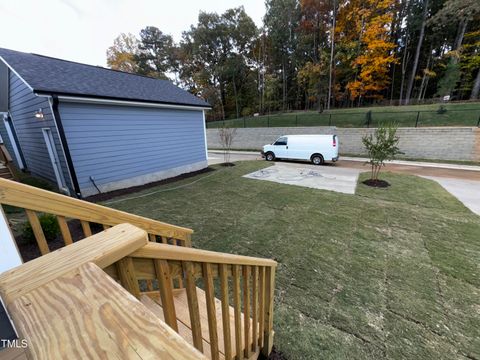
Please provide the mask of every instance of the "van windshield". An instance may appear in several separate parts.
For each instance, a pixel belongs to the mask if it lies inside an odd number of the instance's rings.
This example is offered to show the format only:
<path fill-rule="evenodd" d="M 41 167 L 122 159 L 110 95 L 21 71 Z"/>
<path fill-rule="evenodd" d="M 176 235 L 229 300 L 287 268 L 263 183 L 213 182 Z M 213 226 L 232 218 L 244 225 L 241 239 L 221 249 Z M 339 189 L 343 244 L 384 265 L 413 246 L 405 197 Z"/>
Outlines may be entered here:
<path fill-rule="evenodd" d="M 279 137 L 281 138 L 277 139 L 273 145 L 287 145 L 287 137 Z"/>

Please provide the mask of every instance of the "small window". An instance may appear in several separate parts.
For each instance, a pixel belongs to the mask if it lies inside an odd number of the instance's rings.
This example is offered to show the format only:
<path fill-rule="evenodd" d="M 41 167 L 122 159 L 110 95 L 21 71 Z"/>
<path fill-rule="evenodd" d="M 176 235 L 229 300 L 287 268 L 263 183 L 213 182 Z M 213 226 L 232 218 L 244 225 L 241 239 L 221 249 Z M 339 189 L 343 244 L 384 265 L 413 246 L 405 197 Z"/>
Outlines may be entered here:
<path fill-rule="evenodd" d="M 273 144 L 276 145 L 287 145 L 287 137 L 282 137 L 278 139 L 277 139 L 275 143 Z"/>

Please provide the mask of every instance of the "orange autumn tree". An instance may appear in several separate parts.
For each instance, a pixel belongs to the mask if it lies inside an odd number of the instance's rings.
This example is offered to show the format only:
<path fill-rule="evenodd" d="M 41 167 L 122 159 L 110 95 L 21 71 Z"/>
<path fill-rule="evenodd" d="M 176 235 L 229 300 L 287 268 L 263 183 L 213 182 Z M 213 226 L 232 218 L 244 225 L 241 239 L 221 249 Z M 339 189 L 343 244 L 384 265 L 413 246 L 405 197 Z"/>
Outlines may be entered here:
<path fill-rule="evenodd" d="M 354 17 L 350 19 L 350 24 L 343 22 L 344 26 L 350 26 L 350 37 L 354 28 L 357 32 L 357 55 L 352 62 L 352 66 L 355 72 L 354 80 L 349 82 L 346 86 L 352 100 L 364 97 L 376 99 L 383 99 L 382 91 L 387 88 L 390 82 L 389 70 L 391 65 L 397 61 L 392 50 L 396 45 L 390 41 L 390 32 L 394 14 L 395 0 L 364 0 L 362 1 L 353 1 L 349 2 L 349 6 L 344 7 L 342 11 L 353 11 Z"/>

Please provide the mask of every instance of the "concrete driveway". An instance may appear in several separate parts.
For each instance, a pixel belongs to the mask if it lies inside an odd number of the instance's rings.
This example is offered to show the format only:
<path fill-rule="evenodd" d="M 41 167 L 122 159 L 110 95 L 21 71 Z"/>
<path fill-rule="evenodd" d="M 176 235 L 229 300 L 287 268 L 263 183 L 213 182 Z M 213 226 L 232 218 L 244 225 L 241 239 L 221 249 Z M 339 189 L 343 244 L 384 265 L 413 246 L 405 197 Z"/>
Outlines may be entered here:
<path fill-rule="evenodd" d="M 437 177 L 429 176 L 421 176 L 427 178 L 433 180 L 437 182 L 459 200 L 468 208 L 473 212 L 478 215 L 480 215 L 480 181 L 465 180 L 456 178 Z"/>

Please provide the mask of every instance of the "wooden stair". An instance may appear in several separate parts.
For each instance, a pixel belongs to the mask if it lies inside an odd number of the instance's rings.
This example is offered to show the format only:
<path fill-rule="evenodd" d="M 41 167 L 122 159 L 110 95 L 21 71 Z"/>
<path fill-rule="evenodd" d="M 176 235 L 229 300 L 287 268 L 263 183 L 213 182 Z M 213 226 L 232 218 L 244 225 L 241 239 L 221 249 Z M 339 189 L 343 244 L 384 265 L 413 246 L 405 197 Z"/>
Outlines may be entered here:
<path fill-rule="evenodd" d="M 6 179 L 10 180 L 14 180 L 13 176 L 9 169 L 2 163 L 0 161 L 0 177 Z"/>
<path fill-rule="evenodd" d="M 177 318 L 178 334 L 193 346 L 192 330 L 189 313 L 188 304 L 187 293 L 185 289 L 175 289 L 173 292 L 174 301 Z M 208 312 L 205 292 L 201 289 L 196 287 L 201 323 L 201 328 L 204 354 L 207 358 L 212 359 L 212 355 L 210 349 L 210 337 L 208 327 Z M 142 295 L 140 299 L 143 304 L 162 321 L 165 321 L 164 312 L 158 292 L 153 292 L 147 295 Z M 219 359 L 225 359 L 225 344 L 223 325 L 220 320 L 217 324 L 217 328 L 219 351 Z M 231 344 L 236 344 L 235 333 L 234 308 L 230 306 L 230 324 Z M 221 319 L 222 315 L 221 308 L 221 301 L 215 298 L 216 317 Z M 256 346 L 257 351 L 252 354 L 248 359 L 258 359 L 260 347 Z M 234 346 L 232 349 L 232 358 L 236 357 L 236 350 Z M 249 338 L 252 339 L 252 330 L 253 326 L 251 324 Z M 242 313 L 240 322 L 244 323 L 244 317 Z M 251 318 L 249 323 L 253 324 Z M 240 358 L 244 358 L 242 353 Z"/>
<path fill-rule="evenodd" d="M 10 180 L 16 180 L 14 171 L 13 162 L 11 157 L 9 153 L 4 144 L 0 143 L 0 178 L 2 178 Z"/>

